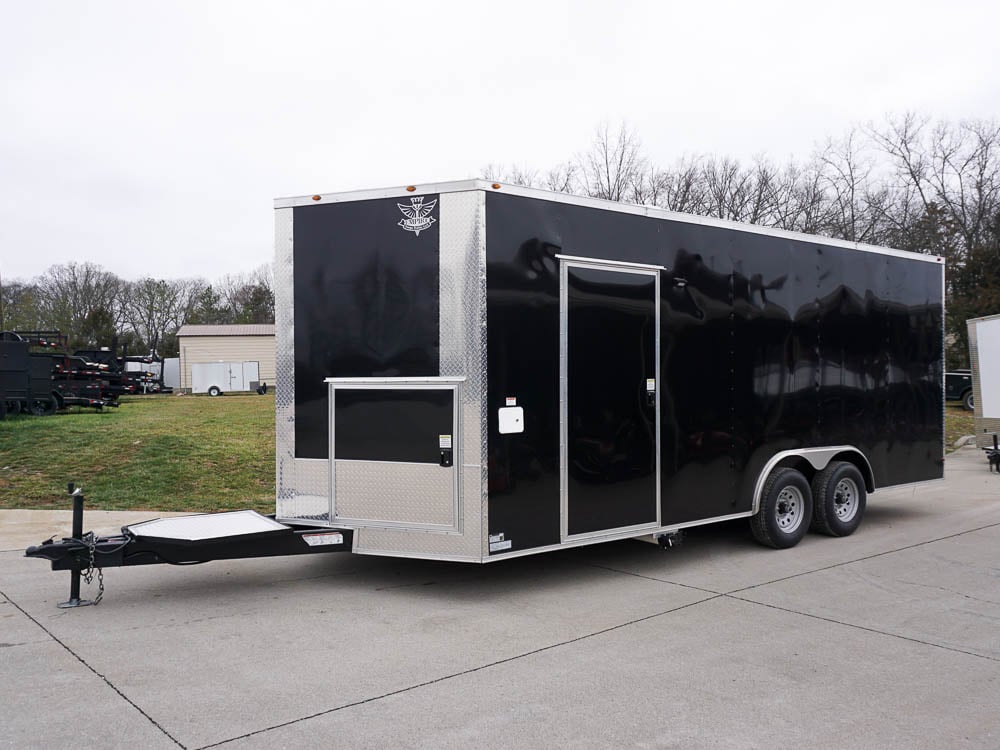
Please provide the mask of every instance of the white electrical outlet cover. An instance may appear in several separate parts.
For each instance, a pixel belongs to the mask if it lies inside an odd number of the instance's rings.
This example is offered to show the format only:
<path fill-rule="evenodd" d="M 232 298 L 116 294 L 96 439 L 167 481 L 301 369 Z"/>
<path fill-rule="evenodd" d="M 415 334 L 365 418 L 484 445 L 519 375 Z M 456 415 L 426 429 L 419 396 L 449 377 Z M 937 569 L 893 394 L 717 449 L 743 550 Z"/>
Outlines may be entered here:
<path fill-rule="evenodd" d="M 499 409 L 499 431 L 501 434 L 524 433 L 524 416 L 523 407 L 515 406 L 510 407 L 503 407 Z"/>

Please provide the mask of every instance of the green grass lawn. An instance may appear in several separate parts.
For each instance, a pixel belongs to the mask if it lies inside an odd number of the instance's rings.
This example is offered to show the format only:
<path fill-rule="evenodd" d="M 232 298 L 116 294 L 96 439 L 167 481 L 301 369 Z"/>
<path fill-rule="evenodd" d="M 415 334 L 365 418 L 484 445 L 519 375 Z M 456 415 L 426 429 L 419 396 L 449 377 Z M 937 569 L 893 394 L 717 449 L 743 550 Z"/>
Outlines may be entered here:
<path fill-rule="evenodd" d="M 946 407 L 945 420 L 946 444 L 946 451 L 955 450 L 954 445 L 955 441 L 964 436 L 975 434 L 973 412 L 967 411 L 956 402 L 954 403 L 949 402 Z"/>
<path fill-rule="evenodd" d="M 84 488 L 88 508 L 116 510 L 203 511 L 251 508 L 267 513 L 275 512 L 275 475 L 274 395 L 228 394 L 220 397 L 163 395 L 123 397 L 120 408 L 101 411 L 76 407 L 50 417 L 16 416 L 0 422 L 0 508 L 69 508 L 65 483 L 72 481 Z"/>
<path fill-rule="evenodd" d="M 19 415 L 0 422 L 0 508 L 69 508 L 65 487 L 70 480 L 85 488 L 88 508 L 111 510 L 204 511 L 252 508 L 265 513 L 274 512 L 275 449 L 273 396 L 235 394 L 219 397 L 166 395 L 123 398 L 121 407 L 100 412 L 78 408 L 46 418 Z M 972 414 L 954 404 L 946 408 L 946 439 L 949 452 L 957 438 L 974 433 Z"/>

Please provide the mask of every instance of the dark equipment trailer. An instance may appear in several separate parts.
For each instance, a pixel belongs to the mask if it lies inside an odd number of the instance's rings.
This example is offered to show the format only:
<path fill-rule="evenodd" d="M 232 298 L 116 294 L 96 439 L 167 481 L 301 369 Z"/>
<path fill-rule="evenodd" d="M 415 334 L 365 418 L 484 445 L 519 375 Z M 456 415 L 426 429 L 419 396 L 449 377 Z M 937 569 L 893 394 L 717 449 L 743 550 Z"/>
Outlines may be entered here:
<path fill-rule="evenodd" d="M 96 349 L 76 350 L 73 356 L 82 357 L 90 362 L 101 364 L 109 375 L 116 379 L 120 392 L 138 395 L 153 393 L 172 393 L 172 389 L 164 387 L 162 380 L 162 360 L 154 353 L 143 356 L 127 356 L 123 345 L 121 357 L 116 355 L 117 347 Z M 159 365 L 160 374 L 144 369 L 141 365 L 151 365 L 155 363 Z"/>
<path fill-rule="evenodd" d="M 114 383 L 116 376 L 107 374 L 95 363 L 65 354 L 67 338 L 58 331 L 8 331 L 0 333 L 0 392 L 8 409 L 13 412 L 28 411 L 37 416 L 46 416 L 68 406 L 85 406 L 100 409 L 107 406 L 116 406 L 119 390 Z"/>
<path fill-rule="evenodd" d="M 775 548 L 794 546 L 810 528 L 835 537 L 852 533 L 861 521 L 869 493 L 881 488 L 943 477 L 943 262 L 942 258 L 628 205 L 485 182 L 472 181 L 277 200 L 276 204 L 277 456 L 277 522 L 347 532 L 355 553 L 483 562 L 626 537 L 670 543 L 688 526 L 748 517 L 757 540 Z"/>
<path fill-rule="evenodd" d="M 60 340 L 58 332 L 22 332 L 2 331 L 0 335 L 0 396 L 9 413 L 30 412 L 38 416 L 51 415 L 62 405 L 59 394 L 52 377 L 53 366 L 49 356 L 32 353 L 31 349 L 57 349 Z"/>

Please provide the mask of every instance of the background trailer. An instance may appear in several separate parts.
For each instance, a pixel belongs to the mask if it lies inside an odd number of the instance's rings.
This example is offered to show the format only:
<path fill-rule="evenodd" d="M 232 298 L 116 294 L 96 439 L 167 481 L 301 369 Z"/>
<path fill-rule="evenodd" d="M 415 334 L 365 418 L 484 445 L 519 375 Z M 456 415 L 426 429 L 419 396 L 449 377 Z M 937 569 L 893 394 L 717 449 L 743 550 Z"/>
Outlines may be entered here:
<path fill-rule="evenodd" d="M 254 361 L 259 363 L 259 380 L 273 383 L 275 379 L 275 332 L 273 324 L 248 324 L 204 325 L 184 324 L 177 332 L 179 359 L 179 390 L 189 390 L 193 389 L 192 370 L 195 363 L 238 362 Z"/>
<path fill-rule="evenodd" d="M 256 389 L 260 386 L 259 365 L 258 361 L 232 362 L 221 362 L 201 362 L 191 364 L 191 392 L 197 394 L 207 394 L 217 396 L 227 392 L 248 392 Z"/>
<path fill-rule="evenodd" d="M 967 320 L 971 364 L 974 411 L 974 421 L 977 447 L 990 449 L 993 445 L 993 435 L 1000 432 L 1000 314 Z"/>
<path fill-rule="evenodd" d="M 809 525 L 835 535 L 851 533 L 861 519 L 867 490 L 943 477 L 943 262 L 940 258 L 531 189 L 474 181 L 276 200 L 277 519 L 352 530 L 354 552 L 482 562 L 562 547 L 628 537 L 661 536 L 695 524 L 751 516 L 757 539 L 777 547 L 795 544 Z"/>

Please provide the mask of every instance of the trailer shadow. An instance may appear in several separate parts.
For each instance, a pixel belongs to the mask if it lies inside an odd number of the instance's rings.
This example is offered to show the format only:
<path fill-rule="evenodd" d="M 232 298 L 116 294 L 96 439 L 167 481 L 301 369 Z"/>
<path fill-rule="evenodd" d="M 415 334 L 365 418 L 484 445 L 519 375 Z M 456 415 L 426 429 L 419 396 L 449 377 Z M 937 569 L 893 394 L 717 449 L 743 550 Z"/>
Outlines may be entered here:
<path fill-rule="evenodd" d="M 892 525 L 897 522 L 919 520 L 937 515 L 937 511 L 927 508 L 913 506 L 874 504 L 868 504 L 865 510 L 865 518 L 861 529 L 878 524 Z"/>
<path fill-rule="evenodd" d="M 221 598 L 247 600 L 260 597 L 285 598 L 297 590 L 319 595 L 405 595 L 424 599 L 499 600 L 517 594 L 553 595 L 575 589 L 583 591 L 635 567 L 654 567 L 662 584 L 673 565 L 696 563 L 700 559 L 725 557 L 742 548 L 752 554 L 762 548 L 756 547 L 744 523 L 726 523 L 694 530 L 687 545 L 669 550 L 637 540 L 625 540 L 513 558 L 486 565 L 364 555 L 335 554 L 309 557 L 224 561 L 172 570 L 169 575 L 155 574 L 161 567 L 110 571 L 108 604 L 153 599 L 197 604 Z"/>
<path fill-rule="evenodd" d="M 668 549 L 635 539 L 615 541 L 480 564 L 337 553 L 307 557 L 214 562 L 163 577 L 146 568 L 144 585 L 137 587 L 126 579 L 132 572 L 111 574 L 125 585 L 111 596 L 119 602 L 151 598 L 195 603 L 220 597 L 247 599 L 264 596 L 281 599 L 300 589 L 316 595 L 405 595 L 422 599 L 501 599 L 522 591 L 552 595 L 577 588 L 585 589 L 613 575 L 631 575 L 667 584 L 678 583 L 685 573 L 710 565 L 722 572 L 750 564 L 758 557 L 784 553 L 758 546 L 745 519 L 689 528 L 681 545 Z M 876 505 L 868 507 L 865 529 L 872 531 L 915 521 L 934 515 L 932 510 L 896 505 Z M 814 537 L 835 544 L 837 540 Z"/>

